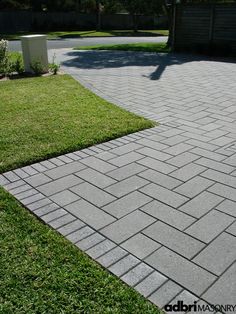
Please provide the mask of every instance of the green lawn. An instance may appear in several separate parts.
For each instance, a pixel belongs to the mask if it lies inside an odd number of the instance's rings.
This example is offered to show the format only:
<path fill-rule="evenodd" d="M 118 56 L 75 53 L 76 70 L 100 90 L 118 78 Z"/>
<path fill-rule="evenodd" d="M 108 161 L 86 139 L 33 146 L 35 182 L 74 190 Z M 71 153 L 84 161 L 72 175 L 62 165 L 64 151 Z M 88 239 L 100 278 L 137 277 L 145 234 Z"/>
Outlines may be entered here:
<path fill-rule="evenodd" d="M 1 249 L 0 260 L 0 313 L 9 314 L 36 314 L 73 314 L 77 313 L 106 314 L 138 314 L 161 313 L 157 308 L 132 289 L 127 286 L 114 276 L 110 274 L 52 229 L 40 222 L 24 208 L 11 196 L 0 188 L 0 245 Z"/>
<path fill-rule="evenodd" d="M 68 75 L 53 76 L 13 80 L 0 82 L 0 93 L 1 97 L 0 106 L 1 117 L 0 132 L 0 172 L 15 168 L 54 156 L 80 149 L 150 127 L 154 126 L 154 123 L 111 104 L 97 96 L 83 87 L 76 81 Z"/>
<path fill-rule="evenodd" d="M 94 30 L 90 30 L 92 31 L 61 31 L 49 32 L 43 33 L 47 35 L 48 39 L 72 38 L 97 37 L 101 37 L 122 36 L 128 36 L 126 37 L 135 36 L 168 36 L 169 32 L 168 30 L 141 30 L 137 32 L 135 32 L 131 30 L 114 30 L 102 31 L 98 32 Z M 6 34 L 0 33 L 0 39 L 3 38 L 3 39 L 12 40 L 18 40 L 20 36 L 25 35 L 34 34 L 36 33 L 22 32 L 17 32 L 19 33 L 10 34 Z"/>
<path fill-rule="evenodd" d="M 153 52 L 166 53 L 170 52 L 170 48 L 168 47 L 167 47 L 166 43 L 135 43 L 131 44 L 127 44 L 107 45 L 86 46 L 85 46 L 73 48 L 76 50 L 111 50 L 130 51 L 134 51 Z"/>

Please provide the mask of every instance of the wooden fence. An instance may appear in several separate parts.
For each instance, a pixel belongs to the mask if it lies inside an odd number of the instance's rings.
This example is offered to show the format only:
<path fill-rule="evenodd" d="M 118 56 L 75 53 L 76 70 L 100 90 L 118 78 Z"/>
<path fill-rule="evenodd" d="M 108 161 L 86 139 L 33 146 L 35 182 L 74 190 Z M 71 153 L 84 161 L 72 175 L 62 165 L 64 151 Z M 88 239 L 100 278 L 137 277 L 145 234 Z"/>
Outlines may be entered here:
<path fill-rule="evenodd" d="M 176 10 L 175 31 L 174 46 L 175 50 L 194 50 L 200 52 L 205 52 L 205 50 L 215 50 L 219 49 L 222 53 L 229 52 L 235 54 L 236 52 L 236 3 L 230 4 L 195 4 L 177 5 Z"/>

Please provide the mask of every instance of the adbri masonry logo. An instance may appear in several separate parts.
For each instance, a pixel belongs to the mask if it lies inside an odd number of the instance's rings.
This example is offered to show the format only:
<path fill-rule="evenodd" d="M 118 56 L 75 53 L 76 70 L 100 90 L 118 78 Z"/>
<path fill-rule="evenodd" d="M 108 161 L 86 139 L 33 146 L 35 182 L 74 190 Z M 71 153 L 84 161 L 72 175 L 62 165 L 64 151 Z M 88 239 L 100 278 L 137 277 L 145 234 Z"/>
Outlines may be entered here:
<path fill-rule="evenodd" d="M 164 306 L 164 310 L 168 313 L 169 312 L 206 312 L 210 312 L 214 313 L 218 311 L 218 312 L 229 313 L 236 313 L 236 304 L 223 304 L 225 305 L 219 304 L 212 305 L 208 304 L 197 304 L 197 301 L 193 302 L 193 304 L 185 304 L 182 300 L 178 300 L 177 303 L 173 304 L 168 304 Z"/>

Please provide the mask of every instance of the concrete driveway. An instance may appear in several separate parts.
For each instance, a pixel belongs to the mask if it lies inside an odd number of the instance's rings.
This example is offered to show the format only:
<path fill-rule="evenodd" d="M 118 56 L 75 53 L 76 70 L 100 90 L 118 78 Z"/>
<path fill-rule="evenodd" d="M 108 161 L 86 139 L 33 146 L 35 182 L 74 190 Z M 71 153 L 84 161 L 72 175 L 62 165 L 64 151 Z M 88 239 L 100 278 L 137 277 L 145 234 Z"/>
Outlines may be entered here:
<path fill-rule="evenodd" d="M 61 50 L 56 52 L 64 70 L 100 96 L 126 109 L 159 122 L 155 128 L 140 132 L 89 148 L 3 174 L 0 178 L 2 185 L 39 217 L 62 234 L 97 261 L 160 307 L 182 300 L 186 304 L 192 304 L 196 301 L 198 306 L 217 305 L 229 306 L 228 311 L 235 312 L 236 276 L 236 93 L 236 64 L 222 60 L 186 55 L 98 51 L 83 51 Z M 22 192 L 19 186 L 23 186 L 30 193 Z"/>
<path fill-rule="evenodd" d="M 72 38 L 53 40 L 49 40 L 47 41 L 48 45 L 48 49 L 70 48 L 78 47 L 83 46 L 87 46 L 103 44 L 123 44 L 127 43 L 146 42 L 166 42 L 168 38 L 168 37 L 164 36 L 162 37 L 104 37 L 82 38 Z M 9 44 L 9 49 L 12 51 L 21 51 L 21 44 L 19 40 L 17 41 L 10 41 Z"/>

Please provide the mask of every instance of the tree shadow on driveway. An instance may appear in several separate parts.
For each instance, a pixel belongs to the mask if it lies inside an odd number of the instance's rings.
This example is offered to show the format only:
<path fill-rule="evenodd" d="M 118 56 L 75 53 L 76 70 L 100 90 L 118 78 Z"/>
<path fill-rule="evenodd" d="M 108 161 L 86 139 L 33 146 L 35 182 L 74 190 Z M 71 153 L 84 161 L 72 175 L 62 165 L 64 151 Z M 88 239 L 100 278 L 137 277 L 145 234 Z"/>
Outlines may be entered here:
<path fill-rule="evenodd" d="M 175 65 L 179 65 L 183 64 L 187 62 L 202 61 L 206 60 L 210 61 L 213 59 L 205 56 L 200 56 L 190 55 L 175 53 L 158 53 L 142 52 L 120 51 L 100 51 L 96 50 L 96 51 L 89 50 L 87 51 L 71 51 L 66 53 L 62 62 L 61 65 L 67 67 L 71 67 L 81 69 L 93 69 L 116 68 L 118 69 L 124 67 L 153 67 L 156 69 L 149 74 L 145 76 L 152 80 L 156 80 L 160 79 L 162 75 L 166 68 Z M 217 61 L 223 61 L 222 59 Z"/>

